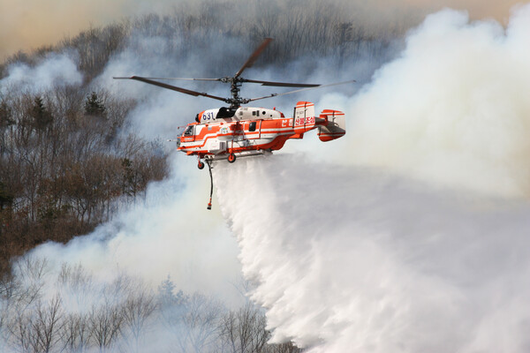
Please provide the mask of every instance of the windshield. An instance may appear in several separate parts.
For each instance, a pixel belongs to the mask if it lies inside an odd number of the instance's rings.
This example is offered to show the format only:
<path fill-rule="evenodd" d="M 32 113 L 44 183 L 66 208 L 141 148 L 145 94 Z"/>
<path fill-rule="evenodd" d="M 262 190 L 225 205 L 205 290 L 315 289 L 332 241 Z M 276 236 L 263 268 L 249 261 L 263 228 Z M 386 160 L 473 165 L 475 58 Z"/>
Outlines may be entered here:
<path fill-rule="evenodd" d="M 188 136 L 193 135 L 193 126 L 188 126 L 185 131 L 184 134 L 184 136 Z"/>

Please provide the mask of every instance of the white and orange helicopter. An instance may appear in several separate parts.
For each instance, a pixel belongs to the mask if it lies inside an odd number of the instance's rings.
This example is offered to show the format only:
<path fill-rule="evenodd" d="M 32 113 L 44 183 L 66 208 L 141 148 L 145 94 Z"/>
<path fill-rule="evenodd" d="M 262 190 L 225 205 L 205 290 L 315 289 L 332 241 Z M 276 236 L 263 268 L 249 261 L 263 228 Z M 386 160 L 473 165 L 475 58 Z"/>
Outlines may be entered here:
<path fill-rule="evenodd" d="M 203 169 L 205 165 L 204 160 L 209 168 L 211 184 L 210 199 L 207 209 L 211 209 L 213 191 L 212 164 L 214 160 L 226 159 L 231 164 L 239 157 L 262 155 L 282 148 L 288 139 L 302 139 L 305 132 L 317 129 L 320 140 L 326 142 L 345 136 L 345 115 L 342 111 L 327 109 L 323 110 L 317 118 L 315 114 L 314 104 L 310 102 L 300 101 L 295 105 L 293 116 L 289 118 L 276 109 L 242 107 L 242 105 L 255 101 L 299 92 L 311 89 L 327 87 L 356 82 L 353 80 L 323 85 L 317 84 L 276 82 L 246 79 L 240 76 L 244 70 L 251 67 L 273 39 L 266 38 L 234 76 L 218 78 L 174 78 L 133 76 L 129 77 L 114 77 L 114 79 L 131 79 L 194 96 L 201 96 L 223 101 L 231 106 L 205 110 L 197 114 L 195 121 L 185 126 L 182 135 L 175 140 L 177 145 L 177 150 L 198 158 L 198 168 Z M 224 98 L 167 84 L 157 80 L 179 80 L 214 81 L 231 84 L 231 98 Z M 242 98 L 239 94 L 242 83 L 258 83 L 264 86 L 283 87 L 297 87 L 298 89 L 256 98 Z"/>

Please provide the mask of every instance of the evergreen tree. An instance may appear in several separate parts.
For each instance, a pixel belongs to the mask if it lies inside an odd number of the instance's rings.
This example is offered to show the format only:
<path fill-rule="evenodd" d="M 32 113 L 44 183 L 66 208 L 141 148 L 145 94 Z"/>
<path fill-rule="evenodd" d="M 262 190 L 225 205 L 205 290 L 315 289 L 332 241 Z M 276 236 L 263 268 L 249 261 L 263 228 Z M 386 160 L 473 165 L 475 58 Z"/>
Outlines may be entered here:
<path fill-rule="evenodd" d="M 0 180 L 0 211 L 4 210 L 4 206 L 9 205 L 13 202 L 13 196 L 7 189 L 6 185 L 2 182 Z"/>
<path fill-rule="evenodd" d="M 90 96 L 86 98 L 85 105 L 85 115 L 95 116 L 100 117 L 105 117 L 106 115 L 106 108 L 101 98 L 99 98 L 96 92 L 92 92 Z"/>
<path fill-rule="evenodd" d="M 53 122 L 53 117 L 51 113 L 47 109 L 44 104 L 44 102 L 41 96 L 36 96 L 34 100 L 34 104 L 30 113 L 30 114 L 33 119 L 33 123 L 35 128 L 41 130 L 45 129 L 47 126 Z"/>
<path fill-rule="evenodd" d="M 4 100 L 0 104 L 0 128 L 2 128 L 6 127 L 15 123 L 13 119 L 12 118 L 12 110 L 9 106 Z"/>

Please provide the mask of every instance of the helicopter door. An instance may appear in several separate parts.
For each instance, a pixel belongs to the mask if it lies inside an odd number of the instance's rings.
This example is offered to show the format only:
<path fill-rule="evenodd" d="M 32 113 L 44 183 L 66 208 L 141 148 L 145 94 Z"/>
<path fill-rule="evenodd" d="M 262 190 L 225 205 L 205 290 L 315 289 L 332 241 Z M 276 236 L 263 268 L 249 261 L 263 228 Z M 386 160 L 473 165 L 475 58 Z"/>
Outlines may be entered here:
<path fill-rule="evenodd" d="M 245 128 L 244 129 L 247 136 L 247 139 L 259 139 L 261 134 L 261 124 L 262 120 L 257 120 L 259 121 L 252 121 L 245 124 Z"/>

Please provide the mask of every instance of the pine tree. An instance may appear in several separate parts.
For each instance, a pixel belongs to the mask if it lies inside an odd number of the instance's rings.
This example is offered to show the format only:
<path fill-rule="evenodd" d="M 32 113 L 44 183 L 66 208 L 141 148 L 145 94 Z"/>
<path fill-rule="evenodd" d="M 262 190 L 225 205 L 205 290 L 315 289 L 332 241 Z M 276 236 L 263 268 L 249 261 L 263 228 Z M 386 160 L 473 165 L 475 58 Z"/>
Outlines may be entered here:
<path fill-rule="evenodd" d="M 12 118 L 12 110 L 4 100 L 0 104 L 0 128 L 3 128 L 11 125 L 15 123 L 15 122 Z"/>
<path fill-rule="evenodd" d="M 4 206 L 8 206 L 12 203 L 14 198 L 12 194 L 8 191 L 6 185 L 2 182 L 0 180 L 0 211 L 4 209 Z"/>
<path fill-rule="evenodd" d="M 51 113 L 47 109 L 44 104 L 42 97 L 38 96 L 34 98 L 34 104 L 30 113 L 33 120 L 34 127 L 40 130 L 43 130 L 50 125 L 53 121 L 53 117 Z"/>
<path fill-rule="evenodd" d="M 106 108 L 104 105 L 103 101 L 98 96 L 96 92 L 92 92 L 90 96 L 86 98 L 85 105 L 85 115 L 95 116 L 104 118 L 106 115 Z"/>

